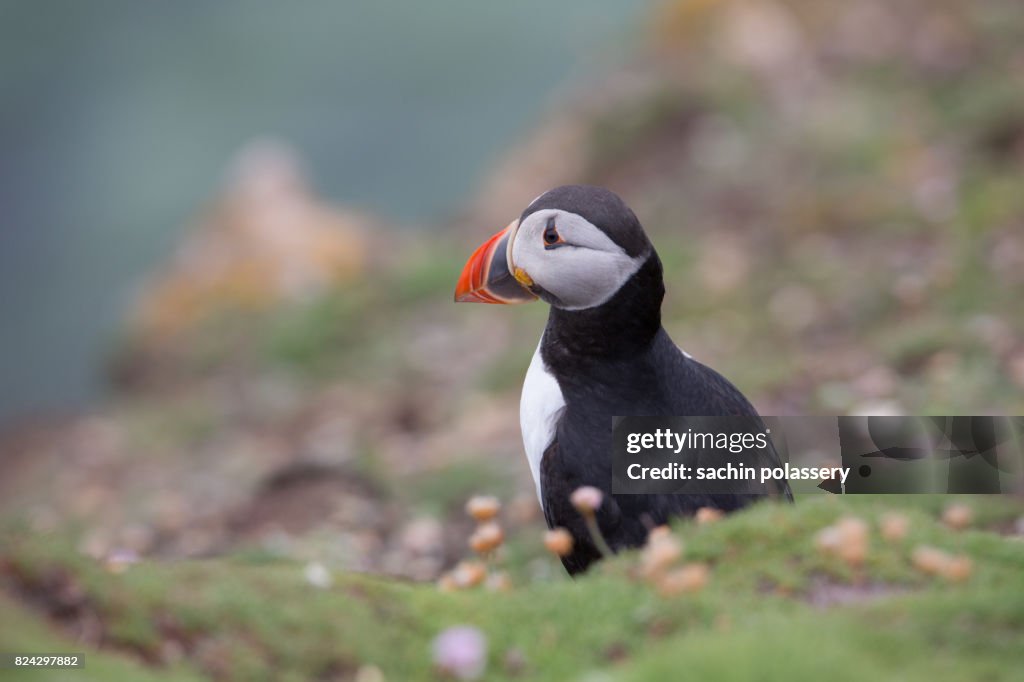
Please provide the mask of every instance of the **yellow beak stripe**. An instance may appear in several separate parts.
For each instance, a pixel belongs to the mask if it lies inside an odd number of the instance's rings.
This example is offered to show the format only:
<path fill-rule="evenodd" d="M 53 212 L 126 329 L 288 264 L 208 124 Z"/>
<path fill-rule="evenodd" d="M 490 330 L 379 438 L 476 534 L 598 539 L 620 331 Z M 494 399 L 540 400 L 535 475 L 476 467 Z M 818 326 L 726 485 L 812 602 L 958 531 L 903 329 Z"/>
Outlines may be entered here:
<path fill-rule="evenodd" d="M 532 287 L 534 283 L 532 279 L 522 268 L 515 267 L 513 273 L 514 278 L 522 285 L 525 287 Z"/>

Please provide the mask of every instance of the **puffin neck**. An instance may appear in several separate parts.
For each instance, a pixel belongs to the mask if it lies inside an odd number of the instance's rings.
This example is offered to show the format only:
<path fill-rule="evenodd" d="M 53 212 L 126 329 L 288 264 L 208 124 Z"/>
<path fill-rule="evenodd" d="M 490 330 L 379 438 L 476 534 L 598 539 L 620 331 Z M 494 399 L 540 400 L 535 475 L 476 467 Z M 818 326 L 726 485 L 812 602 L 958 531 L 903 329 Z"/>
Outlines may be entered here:
<path fill-rule="evenodd" d="M 661 327 L 661 306 L 664 294 L 661 262 L 653 248 L 650 255 L 640 268 L 611 299 L 599 306 L 580 310 L 563 310 L 552 305 L 542 343 L 542 353 L 548 366 L 572 372 L 593 362 L 605 362 L 639 354 L 648 349 Z"/>

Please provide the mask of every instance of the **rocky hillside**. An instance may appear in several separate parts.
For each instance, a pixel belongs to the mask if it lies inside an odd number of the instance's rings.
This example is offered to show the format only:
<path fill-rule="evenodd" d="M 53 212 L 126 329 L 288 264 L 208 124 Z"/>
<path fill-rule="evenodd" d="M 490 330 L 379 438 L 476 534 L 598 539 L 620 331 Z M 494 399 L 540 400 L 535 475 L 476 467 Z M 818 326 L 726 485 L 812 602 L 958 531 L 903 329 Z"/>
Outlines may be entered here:
<path fill-rule="evenodd" d="M 424 677 L 433 616 L 479 624 L 492 639 L 492 665 L 521 648 L 530 670 L 580 671 L 614 660 L 622 679 L 652 679 L 683 661 L 709 672 L 770 659 L 831 676 L 854 670 L 883 670 L 904 652 L 946 651 L 912 673 L 960 679 L 998 674 L 1024 615 L 1010 595 L 1024 594 L 1008 565 L 1020 559 L 1020 545 L 1003 537 L 1021 511 L 1020 501 L 995 502 L 984 529 L 950 542 L 975 556 L 977 580 L 949 595 L 913 572 L 904 546 L 859 578 L 800 561 L 819 525 L 804 510 L 757 512 L 696 539 L 698 556 L 724 569 L 713 591 L 675 610 L 611 570 L 573 586 L 537 541 L 542 526 L 518 437 L 518 389 L 546 317 L 542 305 L 505 309 L 451 304 L 454 283 L 467 254 L 545 188 L 568 181 L 604 184 L 621 193 L 642 218 L 667 268 L 666 327 L 689 353 L 726 373 L 765 414 L 1024 414 L 1024 192 L 1024 8 L 1017 3 L 674 0 L 662 4 L 638 38 L 635 59 L 572 93 L 483 181 L 478 198 L 451 226 L 402 230 L 319 200 L 280 147 L 256 147 L 197 217 L 189 238 L 148 287 L 111 358 L 112 395 L 87 413 L 25 426 L 3 437 L 0 514 L 6 522 L 0 571 L 5 603 L 0 651 L 30 644 L 65 649 L 71 636 L 105 649 L 92 672 L 140 679 L 143 665 L 160 677 L 248 679 L 245 667 L 220 668 L 216 660 L 263 660 L 303 678 L 350 679 L 364 662 L 380 666 L 391 680 Z M 464 500 L 480 490 L 504 498 L 512 596 L 440 595 L 432 581 L 466 554 Z M 921 517 L 921 542 L 939 542 L 936 502 L 885 499 Z M 342 575 L 326 598 L 295 578 L 309 561 Z M 770 558 L 743 545 L 762 529 L 793 528 Z M 824 514 L 871 513 L 872 502 L 817 503 Z M 728 601 L 739 584 L 763 608 L 756 618 Z M 114 579 L 102 568 L 113 556 L 143 560 Z M 814 594 L 842 587 L 822 617 Z M 795 564 L 795 597 L 774 593 Z M 610 599 L 600 616 L 587 608 L 593 591 Z M 427 583 L 347 576 L 349 570 Z M 579 670 L 569 653 L 582 647 L 590 653 Z M 377 622 L 373 641 L 354 624 Z M 273 609 L 251 596 L 279 594 Z M 51 600 L 70 590 L 72 605 Z"/>

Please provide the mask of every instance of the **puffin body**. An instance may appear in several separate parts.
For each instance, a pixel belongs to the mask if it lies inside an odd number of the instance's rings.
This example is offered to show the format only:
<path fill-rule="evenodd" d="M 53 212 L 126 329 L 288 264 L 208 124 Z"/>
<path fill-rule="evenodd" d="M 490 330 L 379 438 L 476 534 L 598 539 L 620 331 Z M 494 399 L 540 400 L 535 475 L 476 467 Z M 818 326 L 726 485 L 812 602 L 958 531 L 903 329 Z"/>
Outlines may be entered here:
<path fill-rule="evenodd" d="M 519 412 L 524 446 L 548 527 L 566 527 L 575 539 L 573 552 L 562 560 L 571 575 L 582 571 L 601 556 L 580 515 L 570 503 L 570 494 L 581 485 L 601 488 L 605 498 L 597 513 L 598 526 L 613 551 L 643 545 L 650 530 L 676 516 L 691 515 L 704 506 L 731 512 L 769 494 L 792 499 L 788 486 L 737 493 L 612 495 L 612 416 L 740 416 L 757 418 L 757 412 L 740 391 L 715 371 L 694 360 L 675 345 L 661 325 L 661 305 L 664 294 L 661 262 L 635 215 L 618 196 L 603 188 L 567 185 L 550 191 L 535 199 L 519 218 L 480 247 L 467 264 L 456 291 L 456 300 L 514 304 L 540 298 L 551 305 L 548 321 L 526 376 Z"/>

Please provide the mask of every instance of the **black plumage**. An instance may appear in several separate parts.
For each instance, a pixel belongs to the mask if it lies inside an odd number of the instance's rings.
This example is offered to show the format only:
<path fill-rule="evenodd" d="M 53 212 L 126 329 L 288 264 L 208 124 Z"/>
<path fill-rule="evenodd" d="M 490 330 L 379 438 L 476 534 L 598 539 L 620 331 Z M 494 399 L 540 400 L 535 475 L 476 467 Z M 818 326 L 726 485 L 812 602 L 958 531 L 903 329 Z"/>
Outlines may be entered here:
<path fill-rule="evenodd" d="M 773 492 L 751 494 L 611 495 L 612 464 L 610 459 L 613 415 L 685 416 L 757 416 L 757 412 L 739 390 L 717 372 L 686 356 L 672 341 L 661 324 L 661 306 L 664 295 L 662 264 L 634 215 L 614 194 L 597 188 L 572 188 L 548 193 L 523 215 L 549 206 L 577 213 L 604 231 L 629 254 L 649 254 L 640 269 L 604 304 L 581 310 L 567 310 L 552 306 L 539 350 L 549 373 L 555 377 L 566 403 L 552 440 L 540 463 L 541 498 L 548 527 L 566 527 L 574 537 L 575 549 L 562 561 L 571 575 L 582 571 L 600 557 L 578 512 L 570 505 L 570 494 L 579 486 L 592 485 L 603 489 L 605 499 L 597 514 L 598 525 L 613 551 L 643 545 L 650 529 L 680 515 L 691 515 L 704 506 L 731 512 Z M 780 492 L 785 499 L 792 499 L 787 485 Z M 547 292 L 535 291 L 544 299 Z"/>

